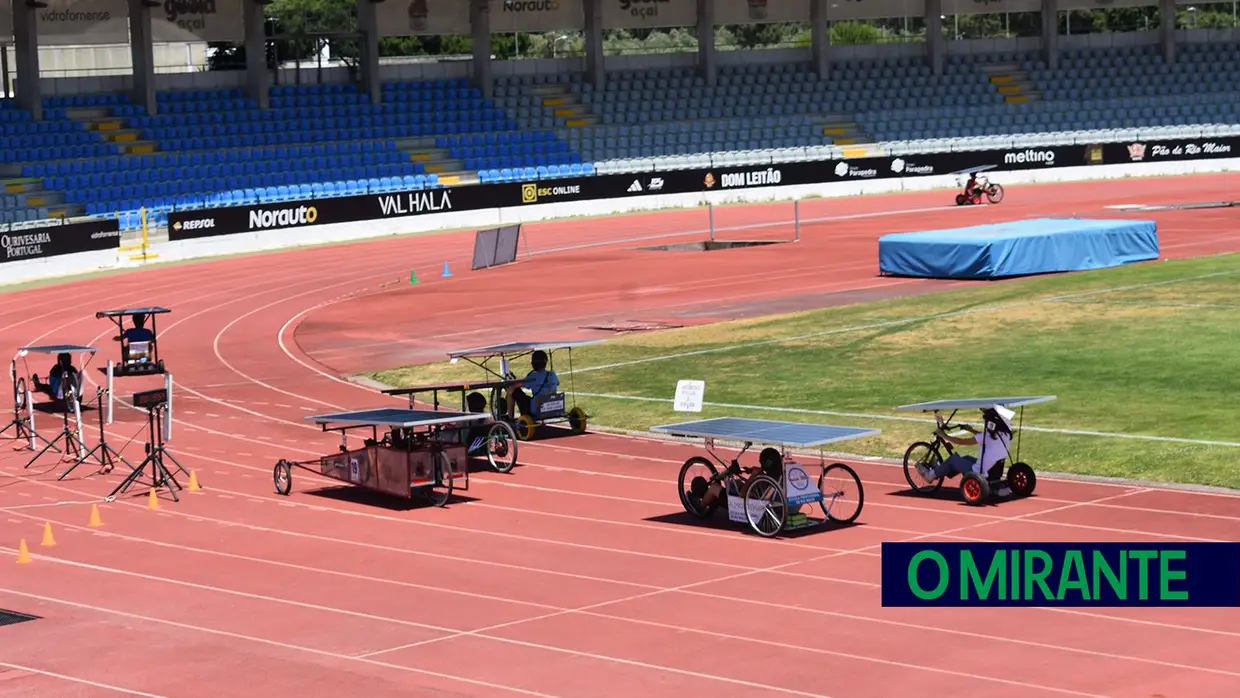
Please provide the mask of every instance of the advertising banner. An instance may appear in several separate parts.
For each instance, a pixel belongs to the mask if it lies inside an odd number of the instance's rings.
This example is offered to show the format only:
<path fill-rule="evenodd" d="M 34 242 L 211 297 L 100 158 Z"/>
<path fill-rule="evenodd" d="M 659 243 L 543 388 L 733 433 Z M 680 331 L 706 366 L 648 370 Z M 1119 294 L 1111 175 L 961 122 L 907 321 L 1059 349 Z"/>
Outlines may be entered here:
<path fill-rule="evenodd" d="M 1154 6 L 1160 4 L 1155 0 L 1059 0 L 1059 8 L 1060 12 L 1071 10 L 1106 10 L 1110 9 Z"/>
<path fill-rule="evenodd" d="M 697 8 L 695 0 L 602 0 L 603 8 L 602 18 L 604 27 L 610 29 L 645 29 L 665 27 L 688 27 L 697 25 Z"/>
<path fill-rule="evenodd" d="M 387 0 L 376 6 L 377 20 L 381 36 L 442 35 L 471 35 L 469 4 L 464 0 Z"/>
<path fill-rule="evenodd" d="M 810 22 L 810 0 L 716 0 L 715 15 L 716 24 L 721 25 L 778 23 L 789 22 Z"/>
<path fill-rule="evenodd" d="M 125 0 L 48 0 L 46 8 L 36 9 L 38 38 L 40 45 L 90 45 L 123 44 L 129 41 L 128 7 Z M 18 3 L 24 0 L 11 0 Z"/>
<path fill-rule="evenodd" d="M 129 13 L 127 0 L 47 0 L 48 7 L 35 10 L 40 44 L 50 46 L 124 44 L 129 42 Z M 241 0 L 165 0 L 151 9 L 153 41 L 157 42 L 244 41 Z M 0 0 L 0 37 L 13 37 L 12 0 Z"/>
<path fill-rule="evenodd" d="M 152 31 L 155 42 L 223 41 L 240 43 L 244 42 L 244 33 L 242 0 L 164 0 L 159 6 L 152 9 Z"/>
<path fill-rule="evenodd" d="M 117 249 L 120 245 L 120 232 L 117 219 L 101 220 L 0 231 L 0 263 L 30 260 L 84 252 Z"/>
<path fill-rule="evenodd" d="M 1108 143 L 935 153 L 721 168 L 704 168 L 465 186 L 453 188 L 366 195 L 169 213 L 170 240 L 180 240 L 213 236 L 464 211 L 669 194 L 680 194 L 958 174 L 970 170 L 990 168 L 996 173 L 1053 168 L 1239 157 L 1240 135 L 1217 138 Z"/>
<path fill-rule="evenodd" d="M 923 16 L 925 12 L 924 0 L 829 0 L 827 11 L 828 21 L 871 19 L 880 19 L 902 17 L 918 17 Z"/>
<path fill-rule="evenodd" d="M 583 0 L 490 0 L 490 23 L 492 33 L 507 33 L 520 32 L 533 33 L 570 30 L 581 31 L 584 26 Z"/>
<path fill-rule="evenodd" d="M 1041 0 L 942 0 L 942 12 L 946 15 L 995 14 L 1037 12 L 1041 12 Z M 1063 0 L 1060 0 L 1062 8 Z"/>

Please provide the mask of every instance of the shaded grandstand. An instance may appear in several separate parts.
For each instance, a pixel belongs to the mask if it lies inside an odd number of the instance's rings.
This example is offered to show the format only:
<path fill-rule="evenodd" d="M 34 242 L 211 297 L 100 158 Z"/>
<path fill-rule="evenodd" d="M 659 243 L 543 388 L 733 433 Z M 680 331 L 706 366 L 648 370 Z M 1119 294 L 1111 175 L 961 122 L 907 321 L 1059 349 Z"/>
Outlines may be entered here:
<path fill-rule="evenodd" d="M 682 167 L 844 158 L 854 156 L 1118 141 L 1137 138 L 1209 136 L 1238 133 L 1236 43 L 1183 43 L 1172 61 L 1154 34 L 1131 35 L 1115 48 L 1064 48 L 1052 69 L 1035 41 L 1008 40 L 1013 50 L 975 53 L 982 43 L 950 42 L 939 72 L 920 46 L 869 47 L 870 59 L 839 51 L 823 76 L 807 50 L 722 56 L 716 77 L 707 79 L 689 54 L 676 59 L 683 67 L 631 67 L 612 71 L 598 88 L 580 61 L 555 61 L 557 71 L 499 75 L 491 97 L 468 77 L 448 76 L 382 82 L 379 105 L 356 83 L 270 86 L 266 107 L 240 87 L 160 91 L 157 115 L 117 92 L 44 96 L 41 122 L 9 100 L 0 103 L 0 166 L 6 167 L 7 193 L 0 197 L 0 223 L 30 223 L 54 217 L 117 216 L 124 230 L 142 226 L 139 208 L 148 211 L 147 225 L 161 226 L 168 211 L 464 185 Z"/>

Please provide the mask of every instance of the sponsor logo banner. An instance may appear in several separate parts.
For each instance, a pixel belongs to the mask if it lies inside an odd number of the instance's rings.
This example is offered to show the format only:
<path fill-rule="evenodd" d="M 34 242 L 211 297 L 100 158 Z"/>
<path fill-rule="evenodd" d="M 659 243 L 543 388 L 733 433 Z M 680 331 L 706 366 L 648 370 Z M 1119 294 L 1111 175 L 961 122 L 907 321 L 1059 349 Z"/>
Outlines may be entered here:
<path fill-rule="evenodd" d="M 1232 158 L 1240 157 L 1240 137 L 1229 136 L 1216 138 L 1181 139 L 1161 141 L 1138 141 L 1103 144 L 1103 159 L 1108 163 L 1129 163 L 1194 160 L 1201 159 Z"/>
<path fill-rule="evenodd" d="M 37 259 L 84 252 L 118 249 L 120 245 L 120 234 L 118 220 L 111 219 L 19 229 L 0 232 L 0 263 Z"/>
<path fill-rule="evenodd" d="M 718 25 L 751 24 L 793 22 L 810 22 L 810 0 L 716 0 L 715 13 L 715 20 Z"/>
<path fill-rule="evenodd" d="M 687 27 L 697 25 L 697 0 L 603 0 L 603 26 L 610 29 L 619 28 Z"/>
<path fill-rule="evenodd" d="M 583 0 L 490 0 L 490 25 L 493 33 L 525 32 L 537 32 L 563 30 L 581 30 L 584 25 Z"/>
<path fill-rule="evenodd" d="M 34 9 L 40 45 L 80 45 L 125 44 L 129 41 L 129 0 L 47 0 L 47 7 Z M 242 0 L 155 0 L 158 4 L 151 6 L 153 40 L 157 42 L 200 41 L 243 42 Z M 13 28 L 11 4 L 0 8 L 0 36 L 11 36 Z"/>
<path fill-rule="evenodd" d="M 461 0 L 389 0 L 375 5 L 377 23 L 381 36 L 440 35 L 470 36 L 472 31 L 470 20 L 469 3 Z"/>
<path fill-rule="evenodd" d="M 324 199 L 309 201 L 169 213 L 170 236 L 173 240 L 444 213 L 532 205 L 667 194 L 680 194 L 900 178 L 952 175 L 981 170 L 998 172 L 1204 158 L 1240 157 L 1240 137 L 1208 139 L 1095 144 L 859 158 L 835 161 L 795 162 L 758 166 L 678 170 L 495 184 Z"/>

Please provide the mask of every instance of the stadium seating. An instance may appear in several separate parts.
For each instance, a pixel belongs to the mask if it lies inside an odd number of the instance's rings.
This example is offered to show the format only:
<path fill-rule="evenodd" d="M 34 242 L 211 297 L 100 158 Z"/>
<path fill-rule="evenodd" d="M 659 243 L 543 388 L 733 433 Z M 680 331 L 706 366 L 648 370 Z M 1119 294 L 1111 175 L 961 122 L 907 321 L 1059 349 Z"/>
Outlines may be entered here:
<path fill-rule="evenodd" d="M 1063 53 L 1059 67 L 1051 71 L 1038 54 L 951 55 L 939 77 L 918 56 L 834 63 L 828 78 L 820 81 L 806 64 L 741 64 L 721 67 L 718 84 L 710 88 L 691 68 L 611 73 L 605 88 L 596 91 L 580 74 L 501 77 L 490 101 L 464 79 L 383 84 L 384 104 L 375 107 L 351 84 L 272 87 L 270 110 L 262 110 L 238 89 L 160 93 L 160 115 L 151 116 L 119 94 L 46 97 L 45 121 L 37 123 L 7 100 L 0 103 L 0 162 L 10 187 L 0 199 L 0 223 L 21 223 L 58 215 L 119 215 L 125 229 L 140 224 L 136 209 L 146 207 L 158 226 L 168 210 L 444 186 L 452 173 L 476 173 L 480 182 L 517 181 L 630 170 L 841 157 L 844 148 L 862 146 L 893 154 L 1128 139 L 1240 133 L 1240 77 L 1235 44 L 1183 44 L 1174 65 L 1167 65 L 1154 45 Z"/>

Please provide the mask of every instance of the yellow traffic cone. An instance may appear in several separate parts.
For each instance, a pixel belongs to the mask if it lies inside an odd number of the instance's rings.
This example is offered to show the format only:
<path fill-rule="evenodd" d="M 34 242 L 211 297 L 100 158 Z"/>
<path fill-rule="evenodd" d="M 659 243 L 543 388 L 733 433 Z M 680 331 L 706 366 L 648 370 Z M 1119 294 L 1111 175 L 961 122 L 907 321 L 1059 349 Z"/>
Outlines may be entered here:
<path fill-rule="evenodd" d="M 50 522 L 46 522 L 44 527 L 41 545 L 44 547 L 52 547 L 56 545 L 52 529 Z"/>
<path fill-rule="evenodd" d="M 28 564 L 32 561 L 27 544 L 26 539 L 21 539 L 19 546 L 19 553 L 17 561 L 17 564 Z"/>
<path fill-rule="evenodd" d="M 188 488 L 189 491 L 194 492 L 201 491 L 202 488 L 200 486 L 196 476 L 196 471 L 191 470 Z"/>
<path fill-rule="evenodd" d="M 149 493 L 148 502 L 148 510 L 156 510 L 160 508 L 158 496 L 155 488 L 151 488 Z"/>
<path fill-rule="evenodd" d="M 97 504 L 92 504 L 92 507 L 88 526 L 92 528 L 102 527 L 103 525 Z"/>

